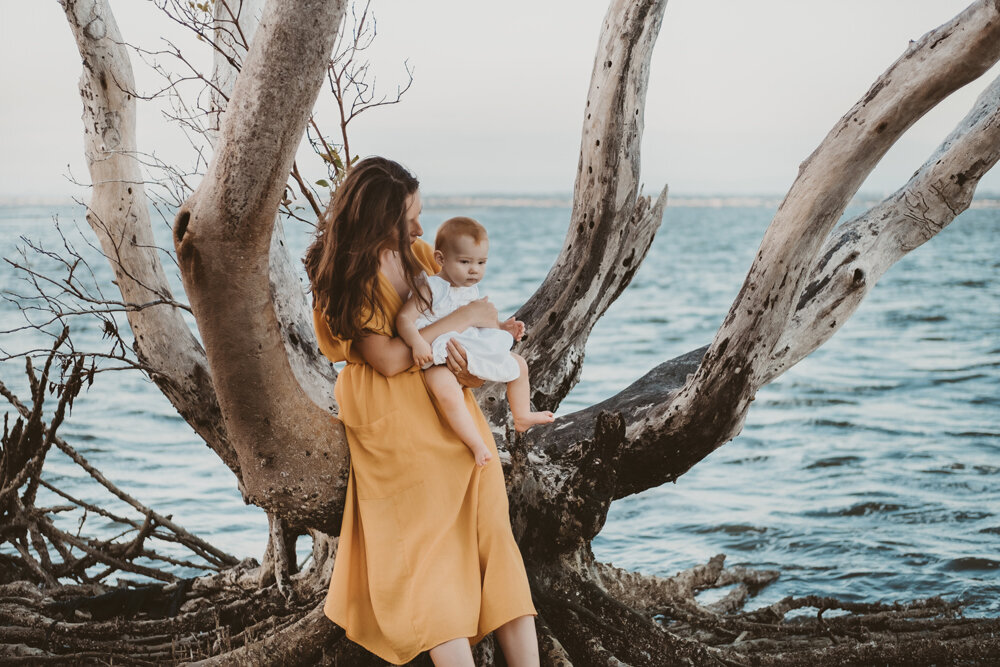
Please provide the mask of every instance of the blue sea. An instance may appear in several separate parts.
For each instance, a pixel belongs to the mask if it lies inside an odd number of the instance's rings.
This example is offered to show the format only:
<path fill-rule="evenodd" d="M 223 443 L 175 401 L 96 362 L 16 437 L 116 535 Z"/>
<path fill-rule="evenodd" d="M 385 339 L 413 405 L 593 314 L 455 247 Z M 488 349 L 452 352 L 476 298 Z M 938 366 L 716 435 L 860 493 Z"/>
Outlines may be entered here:
<path fill-rule="evenodd" d="M 780 577 L 749 603 L 754 608 L 789 595 L 824 594 L 852 601 L 903 601 L 938 595 L 965 603 L 968 616 L 1000 615 L 1000 258 L 1000 209 L 981 201 L 926 245 L 908 255 L 888 272 L 850 321 L 822 348 L 758 393 L 741 435 L 715 452 L 677 481 L 613 503 L 606 526 L 592 544 L 597 557 L 621 567 L 667 576 L 724 552 L 728 563 L 780 571 Z M 649 254 L 633 282 L 592 332 L 582 378 L 557 413 L 566 414 L 615 394 L 653 366 L 710 342 L 739 288 L 778 202 L 774 198 L 687 198 L 670 203 Z M 262 556 L 268 528 L 263 511 L 243 504 L 232 474 L 195 435 L 151 382 L 135 371 L 99 373 L 59 432 L 122 489 L 237 557 Z M 567 197 L 425 197 L 422 221 L 430 240 L 438 223 L 455 214 L 475 216 L 491 231 L 491 258 L 482 289 L 509 315 L 534 292 L 561 248 L 570 211 Z M 78 206 L 0 205 L 0 251 L 21 264 L 22 235 L 50 250 L 62 250 L 63 236 L 88 260 L 105 295 L 115 296 L 108 265 L 89 244 L 95 243 Z M 55 449 L 45 463 L 46 478 L 77 497 L 104 503 L 109 496 Z M 77 350 L 108 350 L 96 319 L 75 318 L 70 325 Z M 0 335 L 0 345 L 6 353 L 49 346 L 51 341 L 33 330 Z M 0 362 L 0 380 L 27 400 L 23 361 Z M 31 294 L 23 273 L 4 263 L 0 268 L 1 290 Z M 0 301 L 0 330 L 22 325 L 23 313 L 8 299 Z M 288 223 L 289 246 L 299 254 L 308 242 L 309 225 Z M 113 527 L 90 515 L 81 532 L 106 536 Z M 26 260 L 43 272 L 57 268 L 53 261 L 28 250 Z M 168 221 L 155 218 L 159 243 L 169 245 Z M 62 521 L 75 529 L 81 515 L 69 514 Z"/>

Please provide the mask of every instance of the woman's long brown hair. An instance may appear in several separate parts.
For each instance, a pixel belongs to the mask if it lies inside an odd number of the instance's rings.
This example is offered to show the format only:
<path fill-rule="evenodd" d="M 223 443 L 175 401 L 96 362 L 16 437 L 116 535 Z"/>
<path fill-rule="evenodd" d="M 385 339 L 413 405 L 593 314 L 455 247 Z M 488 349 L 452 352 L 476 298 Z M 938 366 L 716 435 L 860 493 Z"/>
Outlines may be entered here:
<path fill-rule="evenodd" d="M 379 296 L 377 276 L 380 252 L 388 247 L 396 247 L 403 265 L 406 282 L 413 294 L 419 294 L 417 285 L 422 269 L 412 251 L 406 214 L 407 198 L 418 190 L 419 181 L 400 164 L 382 157 L 370 157 L 356 163 L 338 188 L 324 217 L 320 222 L 316 238 L 307 250 L 304 262 L 313 292 L 313 305 L 324 314 L 334 335 L 345 340 L 356 339 L 368 329 L 379 329 L 386 323 L 387 317 Z M 364 312 L 370 313 L 370 320 L 360 321 Z"/>

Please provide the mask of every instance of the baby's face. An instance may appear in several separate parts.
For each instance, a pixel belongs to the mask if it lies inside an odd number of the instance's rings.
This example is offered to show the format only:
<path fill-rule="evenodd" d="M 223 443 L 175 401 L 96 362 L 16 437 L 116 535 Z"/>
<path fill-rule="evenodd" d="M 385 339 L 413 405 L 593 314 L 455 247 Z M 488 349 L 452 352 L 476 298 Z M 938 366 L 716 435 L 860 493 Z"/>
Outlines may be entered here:
<path fill-rule="evenodd" d="M 471 236 L 463 235 L 449 241 L 442 251 L 435 251 L 436 260 L 443 266 L 439 275 L 454 286 L 458 287 L 474 285 L 481 281 L 485 273 L 489 244 L 486 238 L 477 244 Z"/>

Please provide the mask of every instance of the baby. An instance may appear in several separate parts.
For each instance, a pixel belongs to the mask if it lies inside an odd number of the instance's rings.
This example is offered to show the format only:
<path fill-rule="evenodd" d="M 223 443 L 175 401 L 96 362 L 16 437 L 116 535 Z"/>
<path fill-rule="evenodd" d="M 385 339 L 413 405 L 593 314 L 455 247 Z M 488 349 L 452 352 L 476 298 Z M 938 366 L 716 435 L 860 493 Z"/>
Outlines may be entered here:
<path fill-rule="evenodd" d="M 484 466 L 492 457 L 465 404 L 463 390 L 453 373 L 445 365 L 447 340 L 455 338 L 466 351 L 469 372 L 482 379 L 507 383 L 507 396 L 517 432 L 523 432 L 535 425 L 554 421 L 553 412 L 531 410 L 529 401 L 530 391 L 527 365 L 522 357 L 510 351 L 515 339 L 520 340 L 524 330 L 523 323 L 511 319 L 492 328 L 469 328 L 462 332 L 449 332 L 438 337 L 430 345 L 421 336 L 418 330 L 480 297 L 476 284 L 484 277 L 489 245 L 485 228 L 474 219 L 456 216 L 443 223 L 436 234 L 434 258 L 443 267 L 437 275 L 428 277 L 420 288 L 432 308 L 421 313 L 419 300 L 413 295 L 400 310 L 397 317 L 397 333 L 411 347 L 414 362 L 424 368 L 426 383 L 441 407 L 450 425 L 472 452 L 478 465 Z"/>

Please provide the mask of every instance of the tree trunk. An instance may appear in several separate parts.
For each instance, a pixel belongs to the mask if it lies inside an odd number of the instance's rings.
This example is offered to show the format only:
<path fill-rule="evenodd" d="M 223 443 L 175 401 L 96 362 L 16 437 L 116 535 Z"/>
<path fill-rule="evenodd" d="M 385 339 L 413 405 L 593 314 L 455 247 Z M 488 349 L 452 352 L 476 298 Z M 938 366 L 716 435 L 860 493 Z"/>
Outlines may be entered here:
<path fill-rule="evenodd" d="M 333 414 L 337 412 L 333 390 L 336 379 L 336 370 L 319 352 L 315 332 L 312 326 L 311 308 L 285 241 L 285 231 L 280 216 L 276 215 L 272 232 L 269 256 L 269 274 L 271 297 L 289 362 L 300 385 L 315 403 Z M 212 106 L 216 121 L 209 138 L 214 147 L 217 141 L 222 119 L 241 67 L 248 53 L 248 48 L 258 28 L 264 5 L 263 0 L 239 0 L 239 3 L 219 2 L 214 4 L 214 30 Z"/>
<path fill-rule="evenodd" d="M 342 428 L 326 410 L 316 405 L 301 387 L 288 358 L 268 279 L 269 256 L 274 218 L 294 156 L 319 89 L 344 9 L 342 1 L 301 0 L 268 4 L 221 123 L 218 146 L 202 183 L 176 215 L 174 238 L 183 279 L 211 366 L 219 372 L 215 384 L 223 418 L 244 474 L 244 484 L 251 501 L 299 526 L 306 523 L 332 533 L 338 532 L 347 477 L 347 450 Z"/>
<path fill-rule="evenodd" d="M 311 324 L 311 312 L 285 241 L 284 225 L 276 214 L 270 243 L 268 268 L 271 302 L 274 306 L 286 354 L 298 383 L 316 404 L 333 414 L 337 412 L 334 394 L 336 372 L 332 365 L 320 354 L 315 332 Z M 216 121 L 209 136 L 213 147 L 217 144 L 223 116 L 262 16 L 264 4 L 262 0 L 241 0 L 237 6 L 224 1 L 214 4 L 214 30 L 212 106 Z M 283 596 L 289 599 L 293 592 L 288 578 L 295 568 L 295 545 L 299 531 L 273 510 L 268 510 L 269 536 L 260 571 L 259 582 L 262 587 L 275 582 Z M 336 550 L 314 550 L 314 557 L 324 560 L 314 562 L 320 569 L 328 558 L 331 563 Z M 315 530 L 314 540 L 322 541 L 327 537 Z"/>

